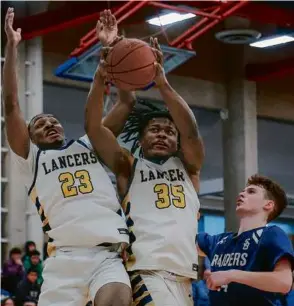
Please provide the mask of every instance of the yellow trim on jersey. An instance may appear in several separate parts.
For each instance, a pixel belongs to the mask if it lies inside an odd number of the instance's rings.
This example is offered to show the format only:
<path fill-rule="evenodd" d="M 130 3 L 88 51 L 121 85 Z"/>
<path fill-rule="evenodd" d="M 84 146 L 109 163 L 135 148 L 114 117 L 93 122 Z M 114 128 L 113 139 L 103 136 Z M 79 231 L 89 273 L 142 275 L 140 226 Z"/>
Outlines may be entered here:
<path fill-rule="evenodd" d="M 128 254 L 128 260 L 125 264 L 125 266 L 127 270 L 131 268 L 135 263 L 136 262 L 136 258 L 132 251 L 132 243 L 134 243 L 136 239 L 135 235 L 133 231 L 134 227 L 134 223 L 130 216 L 131 212 L 131 204 L 129 200 L 129 194 L 127 193 L 121 205 L 123 210 L 125 214 L 126 219 L 126 223 L 128 228 L 130 239 L 130 244 L 127 248 L 126 250 Z"/>
<path fill-rule="evenodd" d="M 30 197 L 33 203 L 35 204 L 36 202 L 37 196 L 36 187 L 34 187 L 31 192 L 30 195 Z"/>
<path fill-rule="evenodd" d="M 38 211 L 38 214 L 41 215 L 44 211 L 42 206 L 41 205 Z"/>
<path fill-rule="evenodd" d="M 130 272 L 130 278 L 132 289 L 133 299 L 132 306 L 139 306 L 137 305 L 144 306 L 155 306 L 155 305 L 151 296 L 141 275 L 136 272 L 132 272 L 131 274 Z"/>
<path fill-rule="evenodd" d="M 49 257 L 52 256 L 54 256 L 56 253 L 56 247 L 53 242 L 48 242 L 47 247 L 47 252 Z"/>
<path fill-rule="evenodd" d="M 42 225 L 43 227 L 47 225 L 48 223 L 49 225 L 49 221 L 47 217 L 46 217 L 44 221 L 43 220 Z"/>
<path fill-rule="evenodd" d="M 123 211 L 126 212 L 128 201 L 129 203 L 129 194 L 126 194 L 126 195 L 123 200 L 121 204 Z"/>
<path fill-rule="evenodd" d="M 39 200 L 38 197 L 35 185 L 31 191 L 30 196 L 30 197 L 32 201 L 36 207 L 38 211 L 38 213 L 41 219 L 42 223 L 43 230 L 46 231 L 51 229 L 48 217 L 45 215 L 44 206 Z M 53 242 L 53 240 L 49 242 L 48 243 L 47 248 L 47 252 L 49 256 L 53 256 L 55 253 L 56 247 Z"/>
<path fill-rule="evenodd" d="M 146 306 L 144 305 L 148 306 L 146 305 L 151 306 L 155 306 L 155 305 L 153 301 L 145 303 L 140 302 L 144 299 L 144 298 L 149 296 L 151 297 L 150 293 L 148 292 L 150 291 L 145 291 L 141 296 L 133 301 L 132 306 L 136 306 L 140 304 L 140 306 Z"/>

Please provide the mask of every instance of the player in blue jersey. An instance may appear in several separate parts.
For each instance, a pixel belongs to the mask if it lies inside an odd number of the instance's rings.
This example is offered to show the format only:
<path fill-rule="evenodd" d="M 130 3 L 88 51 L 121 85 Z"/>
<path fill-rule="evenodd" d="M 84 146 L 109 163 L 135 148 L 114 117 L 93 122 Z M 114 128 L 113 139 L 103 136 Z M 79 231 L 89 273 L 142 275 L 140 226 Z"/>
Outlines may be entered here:
<path fill-rule="evenodd" d="M 268 223 L 278 217 L 287 205 L 286 195 L 282 188 L 270 179 L 258 175 L 254 175 L 248 179 L 246 187 L 239 195 L 237 199 L 236 213 L 240 221 L 239 233 L 225 233 L 212 236 L 206 233 L 201 233 L 197 235 L 198 251 L 209 258 L 211 262 L 211 270 L 207 278 L 207 285 L 210 290 L 210 298 L 211 306 L 229 306 L 256 305 L 260 306 L 283 305 L 286 299 L 285 295 L 291 290 L 292 282 L 292 270 L 294 266 L 294 257 L 292 245 L 285 232 L 276 226 L 269 226 Z"/>

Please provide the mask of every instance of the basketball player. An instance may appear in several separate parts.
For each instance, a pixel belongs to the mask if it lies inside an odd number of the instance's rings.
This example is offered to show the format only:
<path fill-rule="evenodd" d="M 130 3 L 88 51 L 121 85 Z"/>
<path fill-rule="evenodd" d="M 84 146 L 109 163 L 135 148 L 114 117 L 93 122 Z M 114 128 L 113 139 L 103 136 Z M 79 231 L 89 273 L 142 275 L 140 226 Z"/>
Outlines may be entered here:
<path fill-rule="evenodd" d="M 64 130 L 61 124 L 52 114 L 39 114 L 32 119 L 27 127 L 18 103 L 17 72 L 17 47 L 21 39 L 21 29 L 13 30 L 14 8 L 8 8 L 5 23 L 5 29 L 7 37 L 7 44 L 3 74 L 3 89 L 6 131 L 9 144 L 15 155 L 19 173 L 24 179 L 29 191 L 29 195 L 35 204 L 41 217 L 44 231 L 49 235 L 51 256 L 46 262 L 43 273 L 44 281 L 38 305 L 43 306 L 81 306 L 86 304 L 88 296 L 94 301 L 94 305 L 105 306 L 123 305 L 128 306 L 131 301 L 130 281 L 123 265 L 120 255 L 120 248 L 129 242 L 129 235 L 125 220 L 120 213 L 120 207 L 115 190 L 107 174 L 94 153 L 86 136 L 74 141 L 65 142 Z M 101 37 L 105 39 L 113 33 L 108 28 L 109 22 L 105 22 L 104 27 L 101 31 Z"/>
<path fill-rule="evenodd" d="M 241 306 L 256 305 L 261 306 L 284 305 L 285 295 L 291 290 L 292 282 L 292 270 L 294 266 L 294 256 L 291 242 L 283 230 L 276 226 L 267 226 L 268 222 L 276 219 L 282 212 L 287 204 L 286 194 L 281 187 L 270 179 L 257 175 L 248 178 L 247 186 L 239 195 L 237 199 L 236 212 L 240 220 L 240 225 L 238 233 L 224 233 L 219 235 L 211 236 L 205 233 L 200 233 L 197 237 L 198 245 L 202 252 L 207 255 L 211 263 L 211 270 L 207 278 L 207 285 L 210 290 L 210 298 L 211 306 L 226 306 L 236 305 Z"/>
<path fill-rule="evenodd" d="M 195 248 L 195 241 L 197 230 L 197 215 L 199 208 L 199 202 L 197 194 L 199 187 L 199 175 L 204 156 L 204 148 L 193 113 L 187 104 L 168 83 L 161 64 L 163 57 L 156 40 L 151 40 L 152 46 L 157 53 L 159 62 L 155 63 L 157 71 L 155 81 L 159 91 L 169 111 L 149 112 L 133 125 L 135 135 L 139 132 L 139 142 L 142 149 L 143 158 L 136 158 L 128 151 L 120 147 L 114 135 L 104 122 L 102 125 L 104 83 L 107 76 L 103 58 L 95 74 L 93 83 L 88 98 L 85 115 L 86 131 L 95 150 L 108 167 L 116 174 L 119 193 L 121 197 L 130 232 L 132 247 L 128 249 L 130 255 L 126 266 L 130 273 L 133 292 L 134 305 L 184 306 L 193 304 L 191 289 L 191 279 L 197 279 L 197 265 L 198 257 Z"/>

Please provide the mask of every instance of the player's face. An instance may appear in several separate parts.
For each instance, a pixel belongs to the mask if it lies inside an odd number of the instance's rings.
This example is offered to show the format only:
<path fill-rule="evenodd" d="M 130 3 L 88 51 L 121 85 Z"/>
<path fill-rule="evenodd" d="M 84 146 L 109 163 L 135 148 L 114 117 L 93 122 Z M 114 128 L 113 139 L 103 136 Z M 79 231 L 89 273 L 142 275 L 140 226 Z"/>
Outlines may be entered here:
<path fill-rule="evenodd" d="M 140 143 L 143 150 L 144 156 L 146 158 L 162 157 L 166 157 L 171 155 L 177 152 L 178 146 L 178 132 L 173 122 L 167 118 L 155 118 L 150 120 L 146 127 L 142 138 Z"/>
<path fill-rule="evenodd" d="M 51 116 L 43 116 L 38 118 L 31 127 L 30 131 L 32 140 L 35 144 L 41 148 L 48 148 L 48 149 L 61 147 L 64 142 L 64 132 L 63 128 L 60 123 L 55 117 Z"/>
<path fill-rule="evenodd" d="M 237 199 L 237 203 L 236 211 L 239 217 L 246 215 L 246 216 L 251 215 L 263 214 L 268 215 L 271 210 L 272 210 L 274 203 L 270 200 L 266 198 L 266 192 L 262 187 L 254 185 L 249 185 L 240 193 Z"/>

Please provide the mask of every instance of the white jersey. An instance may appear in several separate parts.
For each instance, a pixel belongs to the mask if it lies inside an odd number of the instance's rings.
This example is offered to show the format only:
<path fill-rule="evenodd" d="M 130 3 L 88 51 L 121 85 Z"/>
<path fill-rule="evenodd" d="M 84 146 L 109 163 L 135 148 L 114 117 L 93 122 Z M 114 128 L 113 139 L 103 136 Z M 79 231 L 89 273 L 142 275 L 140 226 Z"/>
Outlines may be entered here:
<path fill-rule="evenodd" d="M 29 190 L 29 195 L 36 206 L 42 221 L 44 231 L 49 235 L 55 246 L 77 246 L 92 247 L 104 243 L 110 243 L 129 242 L 128 232 L 125 220 L 122 216 L 115 190 L 108 175 L 91 148 L 87 137 L 85 136 L 76 141 L 72 141 L 60 149 L 41 150 L 31 143 L 29 156 L 26 160 L 18 156 L 17 161 L 22 175 Z"/>
<path fill-rule="evenodd" d="M 181 160 L 177 157 L 172 157 L 160 165 L 144 159 L 135 159 L 133 169 L 133 177 L 127 194 L 123 202 L 123 207 L 125 212 L 130 233 L 130 239 L 131 245 L 128 250 L 130 254 L 129 260 L 127 266 L 128 271 L 143 270 L 163 270 L 174 273 L 178 275 L 193 278 L 197 278 L 198 258 L 195 242 L 198 227 L 197 216 L 200 205 L 197 194 Z"/>

